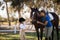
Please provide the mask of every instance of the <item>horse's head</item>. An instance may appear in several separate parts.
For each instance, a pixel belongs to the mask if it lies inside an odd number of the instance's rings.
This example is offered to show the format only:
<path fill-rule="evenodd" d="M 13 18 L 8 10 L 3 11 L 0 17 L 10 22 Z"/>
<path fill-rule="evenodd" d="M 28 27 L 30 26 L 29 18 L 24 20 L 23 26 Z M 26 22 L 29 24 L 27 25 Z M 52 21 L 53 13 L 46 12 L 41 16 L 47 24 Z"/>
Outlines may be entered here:
<path fill-rule="evenodd" d="M 43 25 L 37 23 L 37 21 L 40 21 L 41 22 L 41 19 L 42 18 L 41 15 L 40 15 L 41 13 L 45 13 L 45 11 L 44 10 L 39 11 L 38 9 L 35 9 L 33 8 L 31 11 L 32 11 L 31 16 L 34 16 L 32 17 L 32 21 L 30 22 L 36 26 L 43 26 Z M 34 14 L 33 13 L 34 12 Z M 33 9 L 34 9 L 34 10 Z"/>
<path fill-rule="evenodd" d="M 32 23 L 36 23 L 37 20 L 40 20 L 40 17 L 44 14 L 41 15 L 39 14 L 44 13 L 46 12 L 43 10 L 39 11 L 38 8 L 31 8 L 31 11 Z M 33 15 L 33 13 L 34 13 L 34 14 Z"/>
<path fill-rule="evenodd" d="M 37 16 L 37 15 L 39 12 L 38 8 L 31 8 L 31 16 L 32 18 L 36 16 Z"/>
<path fill-rule="evenodd" d="M 39 13 L 38 8 L 31 8 L 31 16 L 30 16 L 32 19 L 32 23 L 37 23 L 36 22 L 36 19 L 38 15 L 38 11 Z M 33 21 L 34 21 L 35 22 L 33 22 Z"/>

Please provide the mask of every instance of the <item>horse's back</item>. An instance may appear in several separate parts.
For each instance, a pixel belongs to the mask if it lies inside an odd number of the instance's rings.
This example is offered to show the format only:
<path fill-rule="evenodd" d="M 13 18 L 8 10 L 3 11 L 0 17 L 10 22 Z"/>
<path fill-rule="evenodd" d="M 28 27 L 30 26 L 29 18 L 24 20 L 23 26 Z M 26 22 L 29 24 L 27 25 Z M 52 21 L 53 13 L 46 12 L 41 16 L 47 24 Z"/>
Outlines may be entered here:
<path fill-rule="evenodd" d="M 59 18 L 57 14 L 52 12 L 50 13 L 53 15 L 54 19 L 52 22 L 54 25 L 58 26 L 59 24 Z"/>
<path fill-rule="evenodd" d="M 59 18 L 57 14 L 53 12 L 49 12 L 53 15 L 54 19 L 55 20 L 59 20 Z"/>

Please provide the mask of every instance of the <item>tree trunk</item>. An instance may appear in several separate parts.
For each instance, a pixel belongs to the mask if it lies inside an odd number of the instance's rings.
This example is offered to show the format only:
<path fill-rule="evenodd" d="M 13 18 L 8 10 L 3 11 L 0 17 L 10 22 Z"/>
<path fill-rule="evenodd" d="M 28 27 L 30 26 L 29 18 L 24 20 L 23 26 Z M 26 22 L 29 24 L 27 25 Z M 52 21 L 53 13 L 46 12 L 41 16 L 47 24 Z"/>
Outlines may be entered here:
<path fill-rule="evenodd" d="M 21 17 L 20 10 L 20 6 L 19 4 L 18 9 L 19 19 Z"/>
<path fill-rule="evenodd" d="M 21 17 L 20 10 L 21 9 L 18 9 L 19 19 Z"/>
<path fill-rule="evenodd" d="M 8 8 L 7 1 L 6 4 L 6 8 L 8 19 L 9 26 L 11 26 L 10 20 L 9 17 Z"/>

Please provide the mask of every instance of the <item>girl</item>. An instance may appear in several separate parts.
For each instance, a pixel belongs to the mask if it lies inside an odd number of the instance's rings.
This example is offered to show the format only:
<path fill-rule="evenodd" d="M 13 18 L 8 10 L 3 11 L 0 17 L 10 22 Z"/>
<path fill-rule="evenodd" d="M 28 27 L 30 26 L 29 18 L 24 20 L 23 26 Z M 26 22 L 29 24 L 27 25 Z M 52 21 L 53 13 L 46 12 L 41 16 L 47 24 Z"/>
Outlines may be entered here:
<path fill-rule="evenodd" d="M 22 40 L 26 40 L 25 35 L 25 27 L 26 27 L 24 23 L 25 19 L 24 18 L 20 18 L 19 20 L 20 26 L 20 39 Z"/>

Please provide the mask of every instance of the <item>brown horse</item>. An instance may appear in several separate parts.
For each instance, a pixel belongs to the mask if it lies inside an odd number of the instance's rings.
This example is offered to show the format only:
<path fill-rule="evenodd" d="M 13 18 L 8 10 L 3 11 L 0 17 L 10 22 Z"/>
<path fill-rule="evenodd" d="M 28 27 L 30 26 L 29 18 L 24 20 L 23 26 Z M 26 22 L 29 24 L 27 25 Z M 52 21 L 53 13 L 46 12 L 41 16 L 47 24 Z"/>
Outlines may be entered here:
<path fill-rule="evenodd" d="M 42 40 L 43 32 L 43 30 L 45 26 L 42 25 L 37 23 L 38 20 L 40 21 L 42 20 L 39 20 L 40 19 L 38 15 L 39 13 L 39 12 L 37 8 L 31 8 L 31 13 L 32 23 L 34 24 L 37 34 L 38 40 L 39 40 L 39 37 L 41 37 L 41 40 Z M 54 34 L 53 36 L 54 32 L 54 27 L 56 27 L 57 39 L 58 40 L 59 40 L 59 31 L 58 27 L 59 23 L 59 18 L 57 14 L 56 16 L 56 14 L 51 12 L 52 16 L 53 14 L 54 20 L 50 21 L 53 23 L 53 27 L 52 36 L 52 40 L 53 40 Z M 41 33 L 39 33 L 39 28 L 40 30 Z M 34 14 L 32 13 L 35 12 Z"/>

